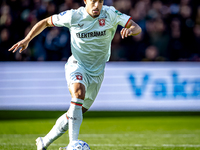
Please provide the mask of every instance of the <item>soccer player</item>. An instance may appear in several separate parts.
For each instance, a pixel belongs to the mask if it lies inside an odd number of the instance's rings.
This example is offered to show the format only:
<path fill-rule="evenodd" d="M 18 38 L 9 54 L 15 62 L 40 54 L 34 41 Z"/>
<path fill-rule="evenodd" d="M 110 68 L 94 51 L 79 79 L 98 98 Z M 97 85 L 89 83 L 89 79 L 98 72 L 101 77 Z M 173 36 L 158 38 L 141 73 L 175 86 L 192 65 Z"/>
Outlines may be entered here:
<path fill-rule="evenodd" d="M 84 113 L 90 108 L 96 97 L 104 77 L 104 70 L 106 62 L 109 60 L 111 49 L 111 43 L 118 25 L 125 27 L 120 31 L 122 39 L 129 36 L 133 36 L 138 34 L 141 32 L 141 28 L 132 20 L 130 16 L 121 13 L 111 6 L 107 6 L 103 5 L 104 0 L 84 0 L 85 7 L 81 7 L 75 10 L 68 10 L 39 21 L 31 30 L 25 38 L 14 45 L 8 51 L 16 52 L 19 48 L 20 53 L 27 48 L 30 41 L 47 27 L 65 27 L 69 28 L 71 36 L 71 48 L 72 54 L 65 66 L 65 74 L 71 96 L 71 101 L 69 110 L 58 119 L 53 127 L 45 137 L 40 137 L 36 139 L 37 150 L 45 150 L 54 141 L 68 130 L 69 130 L 69 138 L 70 142 L 78 139 L 79 131 L 82 120 L 82 113 Z M 60 149 L 67 149 L 65 147 Z"/>

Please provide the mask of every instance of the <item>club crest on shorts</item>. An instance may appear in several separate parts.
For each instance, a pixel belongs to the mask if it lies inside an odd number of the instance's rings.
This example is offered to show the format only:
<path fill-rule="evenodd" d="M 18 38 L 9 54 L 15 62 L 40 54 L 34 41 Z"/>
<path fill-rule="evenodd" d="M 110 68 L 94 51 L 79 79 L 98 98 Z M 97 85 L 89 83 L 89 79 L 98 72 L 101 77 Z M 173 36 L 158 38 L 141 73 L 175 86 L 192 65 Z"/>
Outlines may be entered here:
<path fill-rule="evenodd" d="M 100 19 L 98 20 L 99 22 L 100 27 L 101 26 L 105 26 L 105 19 Z"/>
<path fill-rule="evenodd" d="M 76 79 L 78 80 L 82 80 L 82 76 L 80 75 L 76 75 Z"/>
<path fill-rule="evenodd" d="M 76 73 L 75 75 L 77 80 L 83 80 L 83 77 L 81 73 Z"/>

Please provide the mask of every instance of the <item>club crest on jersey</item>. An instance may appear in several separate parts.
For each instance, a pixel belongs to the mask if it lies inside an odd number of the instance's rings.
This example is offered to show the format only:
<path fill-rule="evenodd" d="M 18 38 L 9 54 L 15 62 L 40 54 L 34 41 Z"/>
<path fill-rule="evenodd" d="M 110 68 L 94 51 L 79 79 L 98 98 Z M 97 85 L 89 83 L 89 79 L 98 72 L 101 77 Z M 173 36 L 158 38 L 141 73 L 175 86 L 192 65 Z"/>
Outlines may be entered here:
<path fill-rule="evenodd" d="M 99 19 L 99 25 L 101 26 L 105 26 L 105 19 Z"/>

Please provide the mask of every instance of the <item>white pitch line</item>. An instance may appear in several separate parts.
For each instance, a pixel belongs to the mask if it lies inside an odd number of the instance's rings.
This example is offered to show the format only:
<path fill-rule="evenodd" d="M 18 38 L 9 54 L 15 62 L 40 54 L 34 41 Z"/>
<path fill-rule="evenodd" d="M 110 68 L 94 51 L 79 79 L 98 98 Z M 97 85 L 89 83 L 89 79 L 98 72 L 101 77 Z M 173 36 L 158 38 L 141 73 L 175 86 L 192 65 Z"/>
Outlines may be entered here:
<path fill-rule="evenodd" d="M 90 146 L 99 147 L 194 147 L 199 148 L 200 146 L 200 145 L 188 144 L 178 144 L 180 145 L 168 144 L 154 145 L 150 145 L 134 144 L 89 144 Z M 35 146 L 35 144 L 31 144 L 23 143 L 22 144 L 18 143 L 0 143 L 0 145 L 9 146 L 9 145 L 18 146 L 22 145 L 29 146 L 27 145 L 31 146 Z M 59 146 L 57 147 L 67 146 L 67 144 L 50 144 L 53 146 Z"/>
<path fill-rule="evenodd" d="M 200 145 L 196 145 L 188 144 L 179 145 L 169 144 L 163 144 L 160 146 L 167 147 L 200 147 Z"/>
<path fill-rule="evenodd" d="M 80 134 L 80 136 L 85 137 L 98 137 L 113 136 L 118 136 L 122 137 L 121 136 L 125 137 L 129 136 L 127 137 L 131 136 L 136 137 L 145 137 L 148 135 L 144 134 L 136 134 L 132 133 L 134 134 Z M 173 136 L 184 137 L 191 137 L 200 136 L 196 134 L 154 134 L 154 136 L 165 137 L 173 137 L 171 136 L 175 137 Z"/>
<path fill-rule="evenodd" d="M 112 136 L 117 137 L 131 137 L 129 136 L 136 137 L 147 137 L 147 135 L 145 134 L 138 134 L 135 133 L 131 134 L 81 134 L 78 136 L 83 137 L 107 137 L 109 136 L 114 137 Z M 181 137 L 193 137 L 200 136 L 199 134 L 154 134 L 154 136 L 165 137 L 172 137 L 176 136 Z M 33 136 L 37 137 L 38 136 L 43 136 L 40 134 L 0 134 L 0 138 L 2 136 L 8 136 L 6 135 L 14 137 L 29 136 Z"/>
<path fill-rule="evenodd" d="M 176 145 L 172 144 L 168 144 L 154 145 L 150 145 L 134 144 L 89 144 L 89 146 L 100 147 L 200 147 L 200 145 L 185 144 L 181 145 L 183 144 Z M 63 147 L 61 146 L 66 146 L 66 144 L 51 144 L 54 146 L 59 146 Z"/>

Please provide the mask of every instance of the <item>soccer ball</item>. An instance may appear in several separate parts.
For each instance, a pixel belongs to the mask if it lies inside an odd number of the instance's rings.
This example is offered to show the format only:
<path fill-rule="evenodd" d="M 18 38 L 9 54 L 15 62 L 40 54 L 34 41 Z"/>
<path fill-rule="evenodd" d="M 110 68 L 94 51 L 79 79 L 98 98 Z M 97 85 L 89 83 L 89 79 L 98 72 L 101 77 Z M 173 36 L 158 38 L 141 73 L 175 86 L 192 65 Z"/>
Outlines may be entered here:
<path fill-rule="evenodd" d="M 67 150 L 90 150 L 90 148 L 88 144 L 84 141 L 80 140 L 78 140 L 70 142 L 68 146 L 67 145 Z"/>

